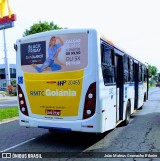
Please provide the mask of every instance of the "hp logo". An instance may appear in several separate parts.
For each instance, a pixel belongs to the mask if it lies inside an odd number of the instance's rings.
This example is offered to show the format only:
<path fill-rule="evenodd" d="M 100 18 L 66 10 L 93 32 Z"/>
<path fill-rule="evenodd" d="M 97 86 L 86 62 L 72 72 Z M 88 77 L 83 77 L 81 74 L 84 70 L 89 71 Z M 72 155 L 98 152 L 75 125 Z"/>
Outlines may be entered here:
<path fill-rule="evenodd" d="M 62 80 L 64 81 L 58 81 L 57 84 L 59 86 L 63 86 L 66 82 L 66 80 Z"/>

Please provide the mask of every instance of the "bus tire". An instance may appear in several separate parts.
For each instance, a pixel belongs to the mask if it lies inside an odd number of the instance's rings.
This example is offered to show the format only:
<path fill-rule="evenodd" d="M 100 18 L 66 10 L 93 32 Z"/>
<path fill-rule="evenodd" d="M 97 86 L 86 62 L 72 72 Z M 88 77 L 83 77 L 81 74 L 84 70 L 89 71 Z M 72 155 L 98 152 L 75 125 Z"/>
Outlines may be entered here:
<path fill-rule="evenodd" d="M 123 124 L 125 125 L 123 126 L 127 126 L 129 123 L 130 122 L 130 118 L 131 114 L 130 115 L 131 107 L 130 102 L 127 102 L 126 111 L 125 119 Z"/>
<path fill-rule="evenodd" d="M 144 94 L 144 96 L 143 105 L 138 109 L 141 110 L 142 110 L 144 105 L 144 102 L 146 102 L 146 94 Z"/>
<path fill-rule="evenodd" d="M 147 98 L 146 93 L 144 95 L 144 102 L 146 102 Z"/>
<path fill-rule="evenodd" d="M 142 110 L 143 108 L 143 104 L 142 106 L 137 110 Z"/>
<path fill-rule="evenodd" d="M 143 105 L 138 109 L 141 110 L 143 109 Z"/>

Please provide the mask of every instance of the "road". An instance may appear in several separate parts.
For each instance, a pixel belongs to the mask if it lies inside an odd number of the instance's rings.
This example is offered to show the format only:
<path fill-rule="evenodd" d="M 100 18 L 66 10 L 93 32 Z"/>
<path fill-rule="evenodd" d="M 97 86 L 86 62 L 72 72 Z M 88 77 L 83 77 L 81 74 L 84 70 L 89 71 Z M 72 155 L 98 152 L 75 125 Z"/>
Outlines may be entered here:
<path fill-rule="evenodd" d="M 17 97 L 13 96 L 8 97 L 10 96 L 6 96 L 4 97 L 0 96 L 0 108 L 5 108 L 14 106 L 18 106 Z"/>
<path fill-rule="evenodd" d="M 144 104 L 144 108 L 142 110 L 138 110 L 137 113 L 132 116 L 129 126 L 119 126 L 113 130 L 107 132 L 102 135 L 97 136 L 93 134 L 77 133 L 49 133 L 48 130 L 33 128 L 25 128 L 19 127 L 18 121 L 13 121 L 9 123 L 5 123 L 0 125 L 0 151 L 3 152 L 40 152 L 52 152 L 66 152 L 72 156 L 66 156 L 66 158 L 57 159 L 39 159 L 37 160 L 50 161 L 54 160 L 73 161 L 84 161 L 88 160 L 93 161 L 101 160 L 114 161 L 156 161 L 160 160 L 160 158 L 126 158 L 96 158 L 94 154 L 101 154 L 101 152 L 107 153 L 116 152 L 120 153 L 123 152 L 160 152 L 160 88 L 154 88 L 150 90 L 149 100 Z M 81 152 L 90 152 L 90 158 L 72 158 L 77 155 Z M 73 153 L 68 152 L 78 152 L 77 154 Z M 14 160 L 13 158 L 9 160 Z M 60 156 L 56 156 L 59 158 Z"/>

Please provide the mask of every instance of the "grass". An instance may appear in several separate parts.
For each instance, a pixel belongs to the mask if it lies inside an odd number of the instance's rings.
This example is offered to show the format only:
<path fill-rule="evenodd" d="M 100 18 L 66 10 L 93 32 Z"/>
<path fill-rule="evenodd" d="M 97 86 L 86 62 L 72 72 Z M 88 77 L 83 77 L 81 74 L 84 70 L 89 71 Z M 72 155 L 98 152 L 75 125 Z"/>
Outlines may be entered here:
<path fill-rule="evenodd" d="M 155 84 L 151 84 L 153 85 L 149 85 L 149 88 L 155 87 Z"/>
<path fill-rule="evenodd" d="M 18 116 L 18 107 L 14 106 L 15 107 L 5 108 L 0 108 L 0 121 L 4 120 L 5 119 L 16 117 Z"/>

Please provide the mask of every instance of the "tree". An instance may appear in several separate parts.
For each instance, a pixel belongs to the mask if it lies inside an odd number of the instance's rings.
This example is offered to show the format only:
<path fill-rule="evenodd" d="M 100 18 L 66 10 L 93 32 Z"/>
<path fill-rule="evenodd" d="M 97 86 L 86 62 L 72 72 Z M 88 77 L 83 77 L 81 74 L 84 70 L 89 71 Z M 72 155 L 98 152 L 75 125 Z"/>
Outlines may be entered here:
<path fill-rule="evenodd" d="M 12 86 L 16 86 L 16 80 L 11 80 L 11 84 Z"/>
<path fill-rule="evenodd" d="M 157 70 L 158 72 L 157 67 L 150 65 L 148 65 L 148 74 L 150 78 L 150 84 L 152 85 L 156 83 L 154 82 L 156 82 L 158 78 L 157 75 Z"/>
<path fill-rule="evenodd" d="M 158 72 L 157 67 L 149 65 L 148 66 L 148 70 L 149 76 L 153 78 L 154 77 L 157 75 L 157 70 Z"/>
<path fill-rule="evenodd" d="M 56 24 L 55 24 L 52 22 L 49 23 L 45 21 L 44 22 L 38 21 L 40 22 L 34 24 L 29 28 L 31 29 L 26 29 L 23 35 L 24 36 L 30 35 L 33 34 L 42 32 L 51 30 L 64 29 L 60 27 Z"/>
<path fill-rule="evenodd" d="M 158 73 L 158 82 L 160 82 L 160 73 Z"/>

